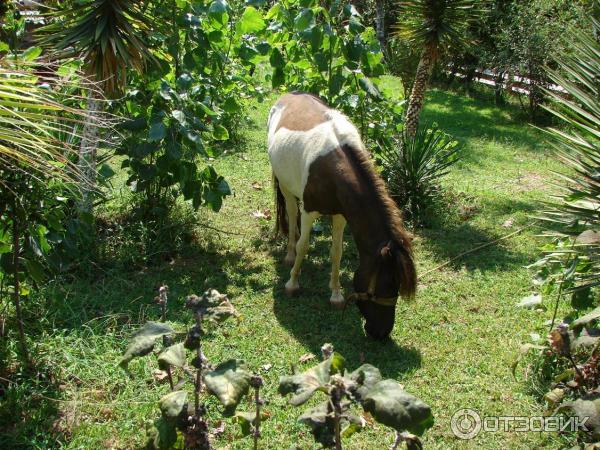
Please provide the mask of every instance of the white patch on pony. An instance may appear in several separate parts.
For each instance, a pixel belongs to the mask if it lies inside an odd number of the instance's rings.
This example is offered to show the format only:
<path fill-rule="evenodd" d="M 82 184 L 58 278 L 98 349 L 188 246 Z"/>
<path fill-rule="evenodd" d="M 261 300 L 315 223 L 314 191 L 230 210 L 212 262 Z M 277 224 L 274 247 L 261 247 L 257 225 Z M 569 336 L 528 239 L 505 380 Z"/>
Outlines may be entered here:
<path fill-rule="evenodd" d="M 280 184 L 283 188 L 301 200 L 309 174 L 311 164 L 318 158 L 346 144 L 360 149 L 364 149 L 358 130 L 351 123 L 346 116 L 335 110 L 329 110 L 325 113 L 328 120 L 307 131 L 290 130 L 283 127 L 277 129 L 284 107 L 275 105 L 270 111 L 268 126 L 268 151 L 272 169 Z"/>

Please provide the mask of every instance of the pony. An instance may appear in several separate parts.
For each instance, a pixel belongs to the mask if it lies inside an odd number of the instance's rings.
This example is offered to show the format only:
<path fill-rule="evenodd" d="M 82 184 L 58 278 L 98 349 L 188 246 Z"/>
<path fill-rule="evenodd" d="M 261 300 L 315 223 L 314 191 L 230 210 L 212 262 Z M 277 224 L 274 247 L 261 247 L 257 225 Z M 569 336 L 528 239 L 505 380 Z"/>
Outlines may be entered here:
<path fill-rule="evenodd" d="M 276 230 L 288 236 L 285 263 L 292 266 L 289 279 L 285 285 L 285 294 L 294 295 L 299 291 L 299 278 L 301 265 L 309 246 L 309 237 L 313 222 L 322 215 L 330 215 L 332 220 L 331 270 L 329 286 L 331 290 L 330 304 L 337 308 L 343 308 L 348 303 L 356 303 L 365 321 L 364 327 L 367 334 L 377 339 L 387 338 L 393 329 L 398 296 L 413 298 L 416 290 L 417 279 L 411 244 L 412 238 L 403 225 L 400 211 L 390 196 L 381 177 L 377 173 L 357 130 L 347 117 L 311 94 L 294 92 L 283 95 L 270 110 L 268 121 L 268 153 L 272 170 L 277 215 Z M 345 224 L 349 226 L 359 252 L 359 264 L 353 278 L 354 292 L 345 299 L 342 294 L 339 275 Z"/>

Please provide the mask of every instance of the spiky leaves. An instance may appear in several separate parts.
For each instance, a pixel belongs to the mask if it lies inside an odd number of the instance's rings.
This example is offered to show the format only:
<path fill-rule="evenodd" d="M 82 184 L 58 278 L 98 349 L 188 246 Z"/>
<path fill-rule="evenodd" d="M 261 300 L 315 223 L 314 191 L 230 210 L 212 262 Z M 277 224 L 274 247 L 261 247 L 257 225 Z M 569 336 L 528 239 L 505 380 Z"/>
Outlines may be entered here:
<path fill-rule="evenodd" d="M 42 29 L 41 42 L 60 51 L 63 56 L 72 56 L 81 55 L 85 59 L 87 72 L 101 82 L 106 93 L 110 95 L 119 92 L 126 82 L 126 72 L 128 68 L 142 70 L 146 60 L 153 58 L 143 39 L 150 29 L 150 21 L 141 8 L 143 3 L 132 0 L 90 0 L 71 4 L 63 9 L 49 13 L 50 24 Z"/>
<path fill-rule="evenodd" d="M 554 238 L 558 244 L 549 248 L 544 259 L 538 265 L 559 270 L 560 281 L 565 283 L 567 290 L 586 289 L 600 284 L 600 190 L 600 89 L 597 81 L 600 74 L 600 43 L 592 36 L 600 31 L 600 22 L 594 19 L 593 24 L 594 33 L 582 30 L 573 37 L 571 50 L 557 57 L 558 69 L 549 71 L 551 81 L 564 88 L 568 95 L 553 91 L 545 91 L 554 103 L 544 108 L 563 121 L 567 127 L 561 129 L 553 128 L 548 130 L 556 154 L 569 170 L 570 174 L 559 174 L 561 191 L 542 213 L 541 218 L 552 225 L 553 230 L 546 233 Z"/>

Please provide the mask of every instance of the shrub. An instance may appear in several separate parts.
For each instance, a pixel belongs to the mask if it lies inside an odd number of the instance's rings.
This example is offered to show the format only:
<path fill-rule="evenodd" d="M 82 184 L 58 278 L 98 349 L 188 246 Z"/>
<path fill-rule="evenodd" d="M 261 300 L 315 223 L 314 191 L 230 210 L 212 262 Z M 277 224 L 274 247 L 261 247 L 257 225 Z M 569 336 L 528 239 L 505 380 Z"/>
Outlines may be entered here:
<path fill-rule="evenodd" d="M 414 138 L 398 136 L 393 141 L 394 145 L 384 147 L 381 156 L 383 167 L 383 175 L 387 182 L 392 196 L 403 210 L 407 221 L 412 222 L 413 226 L 421 225 L 426 213 L 440 192 L 440 179 L 448 173 L 449 169 L 458 159 L 458 154 L 461 148 L 457 141 L 435 125 L 430 126 L 426 125 L 420 125 Z"/>

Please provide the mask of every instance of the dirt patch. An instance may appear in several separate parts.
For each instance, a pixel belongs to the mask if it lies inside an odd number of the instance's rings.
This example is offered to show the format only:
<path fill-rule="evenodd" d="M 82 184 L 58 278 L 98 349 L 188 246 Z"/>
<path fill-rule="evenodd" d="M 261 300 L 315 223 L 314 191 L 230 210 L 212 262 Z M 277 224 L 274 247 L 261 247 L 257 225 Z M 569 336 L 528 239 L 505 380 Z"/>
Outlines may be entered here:
<path fill-rule="evenodd" d="M 538 174 L 534 173 L 526 173 L 516 178 L 517 183 L 516 186 L 519 191 L 524 191 L 541 190 L 539 191 L 547 190 L 548 186 L 547 182 L 543 177 Z"/>

